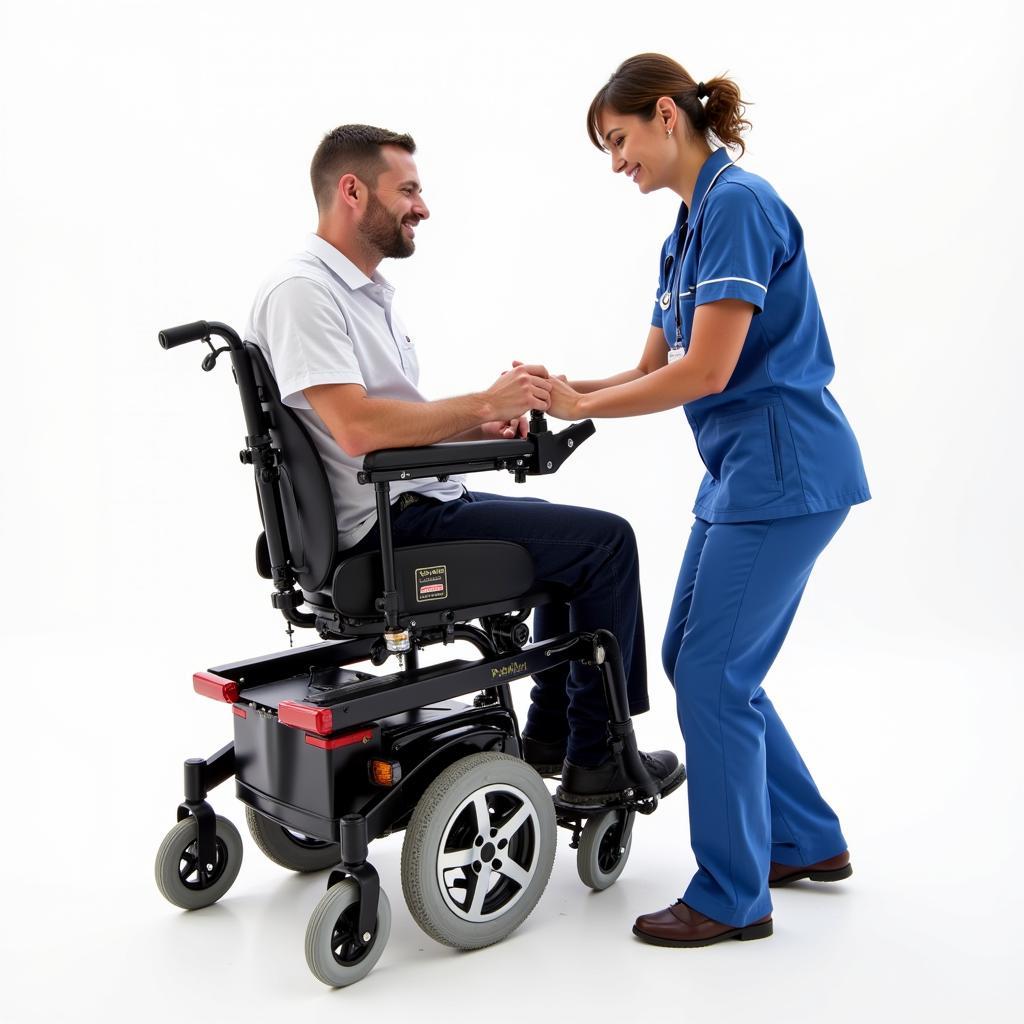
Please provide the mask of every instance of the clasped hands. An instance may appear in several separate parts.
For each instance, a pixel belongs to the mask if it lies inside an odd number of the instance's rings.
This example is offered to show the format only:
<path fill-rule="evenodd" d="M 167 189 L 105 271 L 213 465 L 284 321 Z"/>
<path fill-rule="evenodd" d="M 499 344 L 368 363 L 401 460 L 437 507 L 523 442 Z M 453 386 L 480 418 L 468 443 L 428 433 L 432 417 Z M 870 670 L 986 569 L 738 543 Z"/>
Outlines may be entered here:
<path fill-rule="evenodd" d="M 484 393 L 492 418 L 482 424 L 481 429 L 485 438 L 506 439 L 526 436 L 528 432 L 528 412 L 535 409 L 543 411 L 559 419 L 568 420 L 578 418 L 578 402 L 582 396 L 570 386 L 565 375 L 550 375 L 544 366 L 537 364 L 526 364 L 514 359 L 512 369 L 504 371 L 490 388 Z"/>

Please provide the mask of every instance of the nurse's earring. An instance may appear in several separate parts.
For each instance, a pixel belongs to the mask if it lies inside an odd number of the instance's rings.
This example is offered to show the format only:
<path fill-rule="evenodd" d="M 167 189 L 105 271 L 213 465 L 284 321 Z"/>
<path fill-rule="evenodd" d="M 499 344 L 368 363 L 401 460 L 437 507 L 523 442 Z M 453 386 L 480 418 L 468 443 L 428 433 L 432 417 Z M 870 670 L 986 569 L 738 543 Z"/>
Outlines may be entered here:
<path fill-rule="evenodd" d="M 666 130 L 666 134 L 667 138 L 671 138 L 673 133 L 672 129 L 670 128 Z"/>

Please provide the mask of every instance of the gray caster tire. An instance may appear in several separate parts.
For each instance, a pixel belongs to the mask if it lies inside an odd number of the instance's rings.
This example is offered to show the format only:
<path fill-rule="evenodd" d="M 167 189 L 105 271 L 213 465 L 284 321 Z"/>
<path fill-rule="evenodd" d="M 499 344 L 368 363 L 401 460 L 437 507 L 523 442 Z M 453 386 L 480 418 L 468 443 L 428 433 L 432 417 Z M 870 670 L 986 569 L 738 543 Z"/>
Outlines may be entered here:
<path fill-rule="evenodd" d="M 555 852 L 557 827 L 551 796 L 537 772 L 521 760 L 502 754 L 490 752 L 469 755 L 451 765 L 432 782 L 417 804 L 405 834 L 401 867 L 403 892 L 411 914 L 423 930 L 438 942 L 461 949 L 478 949 L 504 939 L 524 921 L 536 905 L 550 877 Z"/>
<path fill-rule="evenodd" d="M 272 861 L 290 870 L 303 873 L 320 871 L 339 865 L 341 857 L 338 845 L 294 832 L 247 806 L 246 811 L 246 822 L 252 838 L 261 851 Z"/>
<path fill-rule="evenodd" d="M 155 863 L 155 879 L 160 892 L 172 904 L 186 910 L 195 910 L 213 904 L 227 892 L 237 877 L 241 864 L 243 852 L 241 837 L 231 821 L 218 815 L 216 819 L 216 851 L 214 864 L 210 866 L 198 864 L 196 850 L 198 831 L 196 818 L 190 816 L 177 823 L 168 833 L 159 847 Z"/>
<path fill-rule="evenodd" d="M 635 811 L 612 810 L 588 819 L 581 833 L 577 854 L 577 871 L 582 882 L 592 889 L 599 891 L 607 888 L 614 883 L 622 872 L 628 859 L 631 847 Z"/>
<path fill-rule="evenodd" d="M 343 987 L 359 981 L 371 971 L 381 956 L 389 938 L 391 923 L 391 909 L 386 893 L 380 890 L 376 931 L 369 945 L 365 947 L 354 946 L 355 932 L 358 922 L 359 889 L 355 879 L 346 878 L 329 888 L 314 910 L 307 927 L 305 939 L 305 955 L 310 971 L 324 984 L 334 987 Z"/>

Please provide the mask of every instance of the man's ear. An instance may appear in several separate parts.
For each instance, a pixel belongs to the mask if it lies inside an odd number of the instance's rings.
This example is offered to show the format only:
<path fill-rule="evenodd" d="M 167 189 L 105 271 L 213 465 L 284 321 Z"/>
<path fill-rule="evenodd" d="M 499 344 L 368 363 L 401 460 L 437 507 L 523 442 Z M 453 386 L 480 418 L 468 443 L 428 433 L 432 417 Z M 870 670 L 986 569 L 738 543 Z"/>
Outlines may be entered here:
<path fill-rule="evenodd" d="M 352 208 L 357 208 L 363 199 L 366 189 L 364 184 L 351 172 L 341 176 L 338 182 L 337 195 L 339 201 Z"/>

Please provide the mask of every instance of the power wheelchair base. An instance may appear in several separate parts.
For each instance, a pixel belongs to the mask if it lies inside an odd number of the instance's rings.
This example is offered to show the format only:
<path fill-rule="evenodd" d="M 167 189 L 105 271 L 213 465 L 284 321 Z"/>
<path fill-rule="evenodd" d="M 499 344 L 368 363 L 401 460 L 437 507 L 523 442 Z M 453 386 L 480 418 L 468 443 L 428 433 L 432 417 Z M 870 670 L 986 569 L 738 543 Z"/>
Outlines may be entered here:
<path fill-rule="evenodd" d="M 271 859 L 295 871 L 329 870 L 326 893 L 311 916 L 306 937 L 306 959 L 315 976 L 331 986 L 349 985 L 369 972 L 386 943 L 392 910 L 367 853 L 372 840 L 404 829 L 402 884 L 411 912 L 426 932 L 445 944 L 467 949 L 499 941 L 525 919 L 542 892 L 551 869 L 557 826 L 569 830 L 581 881 L 598 891 L 616 881 L 628 860 L 636 814 L 649 814 L 686 778 L 682 766 L 660 786 L 643 770 L 625 706 L 621 656 L 611 633 L 575 634 L 501 652 L 481 632 L 463 626 L 461 637 L 477 644 L 483 658 L 419 668 L 412 653 L 401 671 L 378 677 L 348 667 L 372 654 L 368 638 L 312 645 L 195 674 L 196 691 L 232 705 L 236 738 L 207 759 L 189 759 L 184 766 L 185 797 L 156 861 L 157 882 L 166 899 L 188 910 L 219 900 L 236 878 L 243 848 L 233 824 L 215 814 L 207 799 L 210 790 L 233 777 L 254 840 Z M 609 747 L 634 786 L 612 802 L 572 803 L 551 794 L 535 771 L 521 760 L 521 740 L 507 683 L 571 659 L 600 666 L 610 707 Z M 471 704 L 454 697 L 479 689 Z M 480 685 L 501 678 L 498 687 Z"/>

